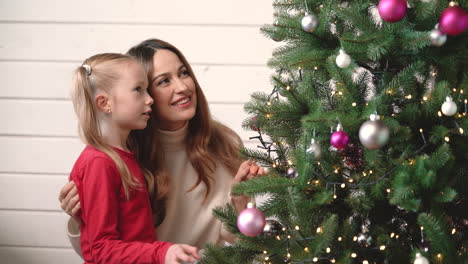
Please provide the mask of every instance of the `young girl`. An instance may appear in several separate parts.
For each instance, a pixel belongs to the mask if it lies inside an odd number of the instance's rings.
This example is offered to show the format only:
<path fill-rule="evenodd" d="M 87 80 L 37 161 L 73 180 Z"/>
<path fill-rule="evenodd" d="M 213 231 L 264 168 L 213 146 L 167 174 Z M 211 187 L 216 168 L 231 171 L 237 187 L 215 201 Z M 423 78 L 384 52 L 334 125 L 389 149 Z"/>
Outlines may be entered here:
<path fill-rule="evenodd" d="M 199 258 L 196 248 L 190 246 L 157 241 L 154 233 L 150 200 L 150 194 L 154 192 L 155 179 L 149 170 L 142 171 L 132 152 L 137 151 L 137 146 L 127 140 L 131 131 L 144 129 L 150 116 L 153 100 L 147 92 L 148 82 L 145 72 L 141 65 L 129 56 L 109 53 L 92 56 L 85 60 L 82 66 L 75 71 L 72 100 L 79 122 L 81 136 L 87 145 L 78 158 L 69 177 L 75 182 L 80 198 L 81 209 L 80 220 L 82 255 L 86 263 L 149 263 L 170 264 L 185 261 L 194 261 Z"/>
<path fill-rule="evenodd" d="M 149 91 L 155 101 L 151 120 L 146 128 L 131 136 L 140 147 L 135 150 L 136 158 L 157 177 L 157 190 L 153 197 L 158 209 L 155 216 L 155 221 L 159 225 L 156 232 L 160 240 L 193 245 L 202 248 L 207 243 L 221 243 L 233 241 L 234 236 L 224 229 L 221 222 L 212 215 L 212 208 L 230 203 L 240 212 L 246 205 L 249 199 L 244 196 L 229 196 L 232 185 L 266 173 L 253 162 L 241 160 L 239 154 L 241 141 L 236 133 L 211 117 L 208 103 L 188 62 L 180 51 L 172 45 L 164 41 L 156 39 L 149 39 L 130 49 L 128 54 L 134 57 L 144 66 L 149 82 Z M 82 206 L 80 200 L 82 194 L 76 195 L 76 187 L 71 182 L 62 188 L 59 198 L 62 207 L 69 215 L 76 215 Z M 78 235 L 75 229 L 76 224 L 72 217 L 68 227 L 70 239 L 74 245 Z"/>

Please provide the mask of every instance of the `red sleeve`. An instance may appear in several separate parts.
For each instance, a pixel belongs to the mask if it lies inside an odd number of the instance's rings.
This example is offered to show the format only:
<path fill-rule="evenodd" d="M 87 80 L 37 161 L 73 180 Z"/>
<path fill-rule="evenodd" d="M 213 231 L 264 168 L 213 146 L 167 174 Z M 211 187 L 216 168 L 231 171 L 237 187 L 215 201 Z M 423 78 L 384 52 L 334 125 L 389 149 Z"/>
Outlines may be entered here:
<path fill-rule="evenodd" d="M 84 177 L 80 195 L 82 204 L 82 217 L 86 226 L 85 232 L 90 244 L 91 252 L 96 263 L 104 263 L 108 264 L 117 263 L 146 263 L 163 264 L 167 250 L 172 244 L 165 242 L 160 242 L 156 241 L 152 243 L 138 242 L 137 241 L 127 242 L 120 240 L 120 235 L 118 229 L 119 191 L 121 187 L 120 177 L 113 163 L 109 160 L 102 158 L 95 158 L 86 169 L 87 173 Z M 151 233 L 155 230 L 147 230 Z"/>

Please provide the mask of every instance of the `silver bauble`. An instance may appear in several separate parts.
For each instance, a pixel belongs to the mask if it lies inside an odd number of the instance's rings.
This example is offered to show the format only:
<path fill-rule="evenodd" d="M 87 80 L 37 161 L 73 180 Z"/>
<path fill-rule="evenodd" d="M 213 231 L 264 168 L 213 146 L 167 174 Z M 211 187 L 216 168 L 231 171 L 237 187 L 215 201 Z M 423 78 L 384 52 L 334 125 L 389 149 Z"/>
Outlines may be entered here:
<path fill-rule="evenodd" d="M 448 96 L 447 98 L 446 96 L 446 101 L 443 103 L 441 107 L 441 111 L 444 115 L 448 116 L 452 116 L 456 114 L 457 112 L 457 105 L 453 102 L 452 98 Z"/>
<path fill-rule="evenodd" d="M 312 139 L 311 142 L 306 151 L 314 159 L 318 159 L 321 157 L 321 153 L 322 154 L 320 145 L 317 143 L 316 143 L 315 139 Z"/>
<path fill-rule="evenodd" d="M 389 129 L 385 123 L 372 115 L 370 120 L 364 122 L 359 131 L 359 138 L 362 145 L 369 149 L 377 149 L 382 147 L 388 142 L 390 133 Z"/>
<path fill-rule="evenodd" d="M 318 20 L 317 16 L 316 16 L 312 14 L 308 14 L 306 13 L 304 17 L 303 17 L 301 21 L 301 25 L 303 30 L 310 33 L 315 31 L 319 24 L 319 20 Z"/>
<path fill-rule="evenodd" d="M 433 29 L 430 33 L 430 40 L 433 45 L 436 46 L 440 47 L 440 46 L 444 45 L 447 39 L 447 35 L 442 32 L 441 31 L 437 29 Z"/>
<path fill-rule="evenodd" d="M 263 230 L 263 235 L 270 237 L 274 237 L 279 236 L 283 233 L 283 226 L 277 221 L 273 219 L 267 219 L 266 222 L 265 226 Z"/>
<path fill-rule="evenodd" d="M 295 179 L 298 175 L 298 174 L 295 168 L 292 167 L 288 169 L 287 172 L 287 178 L 291 179 Z"/>
<path fill-rule="evenodd" d="M 430 264 L 427 258 L 422 255 L 419 253 L 417 253 L 415 259 L 413 263 L 416 264 Z"/>

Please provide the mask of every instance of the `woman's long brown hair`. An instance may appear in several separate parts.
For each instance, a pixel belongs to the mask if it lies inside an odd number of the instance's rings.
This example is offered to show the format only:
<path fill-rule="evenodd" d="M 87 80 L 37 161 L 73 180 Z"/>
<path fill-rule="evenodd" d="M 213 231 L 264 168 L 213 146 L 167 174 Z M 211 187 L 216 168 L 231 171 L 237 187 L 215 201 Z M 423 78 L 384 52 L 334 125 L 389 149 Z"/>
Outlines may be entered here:
<path fill-rule="evenodd" d="M 212 181 L 216 180 L 214 173 L 216 168 L 217 163 L 224 165 L 234 176 L 241 162 L 239 152 L 241 145 L 241 140 L 234 131 L 220 123 L 212 119 L 208 106 L 208 103 L 190 65 L 182 53 L 174 46 L 164 41 L 157 39 L 148 39 L 130 49 L 127 53 L 135 58 L 143 64 L 148 75 L 149 83 L 151 83 L 153 71 L 153 59 L 154 55 L 158 50 L 163 49 L 169 50 L 175 53 L 186 67 L 196 86 L 197 104 L 195 116 L 189 121 L 188 130 L 188 136 L 186 138 L 186 150 L 190 161 L 199 176 L 196 184 L 188 191 L 192 190 L 202 182 L 206 185 L 207 191 L 205 194 L 205 200 L 211 191 Z M 160 224 L 164 218 L 165 204 L 168 195 L 170 182 L 170 178 L 164 164 L 164 154 L 157 133 L 158 126 L 157 122 L 158 118 L 154 117 L 150 121 L 145 130 L 132 132 L 131 137 L 134 142 L 140 147 L 137 154 L 137 159 L 156 176 L 155 186 L 156 194 L 153 198 L 154 212 L 157 218 L 155 223 Z"/>

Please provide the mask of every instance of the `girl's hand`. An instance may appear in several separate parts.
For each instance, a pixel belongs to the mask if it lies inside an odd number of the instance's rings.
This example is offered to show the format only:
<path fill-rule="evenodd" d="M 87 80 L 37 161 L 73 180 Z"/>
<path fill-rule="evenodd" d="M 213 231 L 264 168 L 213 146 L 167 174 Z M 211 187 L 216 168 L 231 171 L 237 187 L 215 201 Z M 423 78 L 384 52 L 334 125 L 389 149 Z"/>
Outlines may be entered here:
<path fill-rule="evenodd" d="M 266 173 L 265 169 L 258 166 L 255 161 L 249 161 L 251 160 L 242 162 L 239 168 L 237 173 L 234 178 L 232 183 L 233 185 L 245 181 L 252 179 L 258 176 L 265 175 Z M 244 208 L 245 209 L 250 199 L 250 197 L 242 195 L 231 195 L 231 202 L 239 214 Z"/>
<path fill-rule="evenodd" d="M 183 244 L 175 244 L 171 246 L 168 248 L 165 258 L 165 264 L 174 264 L 187 263 L 191 263 L 195 262 L 200 259 L 200 257 L 198 253 L 198 249 L 195 247 Z"/>
<path fill-rule="evenodd" d="M 79 212 L 81 208 L 80 205 L 78 191 L 76 186 L 73 181 L 71 181 L 61 188 L 59 196 L 59 200 L 61 204 L 61 208 L 69 215 L 73 217 Z"/>

